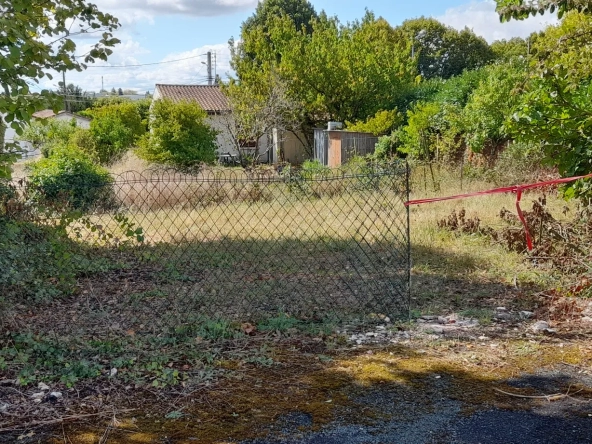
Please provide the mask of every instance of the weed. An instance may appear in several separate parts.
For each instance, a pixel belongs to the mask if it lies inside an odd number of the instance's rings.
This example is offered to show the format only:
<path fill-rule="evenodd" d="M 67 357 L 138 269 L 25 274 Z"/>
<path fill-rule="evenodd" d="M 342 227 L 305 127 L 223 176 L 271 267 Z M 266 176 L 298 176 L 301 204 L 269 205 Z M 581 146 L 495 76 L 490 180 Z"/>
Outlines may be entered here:
<path fill-rule="evenodd" d="M 242 333 L 229 321 L 221 319 L 206 319 L 198 326 L 197 331 L 198 335 L 207 340 L 216 340 L 236 338 L 242 336 Z"/>
<path fill-rule="evenodd" d="M 280 313 L 278 316 L 274 317 L 268 318 L 261 322 L 257 326 L 260 331 L 272 331 L 285 332 L 289 330 L 297 328 L 301 326 L 301 321 L 284 313 Z"/>

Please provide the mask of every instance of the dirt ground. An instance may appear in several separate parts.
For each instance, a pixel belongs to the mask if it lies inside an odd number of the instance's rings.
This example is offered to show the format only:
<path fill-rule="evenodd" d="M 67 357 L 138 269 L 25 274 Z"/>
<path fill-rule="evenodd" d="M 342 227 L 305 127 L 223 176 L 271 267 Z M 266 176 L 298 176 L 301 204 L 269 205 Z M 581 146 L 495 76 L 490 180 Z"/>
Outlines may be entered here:
<path fill-rule="evenodd" d="M 256 444 L 289 443 L 300 444 L 367 443 L 592 443 L 592 323 L 588 317 L 589 301 L 553 300 L 536 313 L 499 308 L 488 321 L 465 318 L 458 315 L 426 316 L 407 323 L 388 323 L 388 319 L 366 326 L 342 326 L 331 334 L 305 335 L 300 332 L 255 332 L 244 340 L 220 346 L 265 349 L 259 360 L 229 360 L 216 363 L 221 372 L 197 384 L 161 389 L 128 385 L 115 379 L 69 389 L 60 386 L 21 388 L 9 380 L 0 382 L 0 417 L 3 422 L 0 443 L 211 443 Z M 26 421 L 10 416 L 17 404 Z"/>

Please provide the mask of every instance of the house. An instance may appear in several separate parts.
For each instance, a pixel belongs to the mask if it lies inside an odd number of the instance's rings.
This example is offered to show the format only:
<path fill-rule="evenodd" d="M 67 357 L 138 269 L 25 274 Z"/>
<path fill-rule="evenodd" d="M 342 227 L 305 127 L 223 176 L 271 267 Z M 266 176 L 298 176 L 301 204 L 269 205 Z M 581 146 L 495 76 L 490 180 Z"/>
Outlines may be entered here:
<path fill-rule="evenodd" d="M 18 140 L 17 134 L 10 124 L 4 124 L 6 125 L 4 137 L 4 142 L 7 144 L 15 144 L 21 153 L 21 158 L 35 157 L 40 153 L 35 151 L 31 143 L 22 140 Z M 0 113 L 0 119 L 4 119 L 5 115 Z"/>
<path fill-rule="evenodd" d="M 226 97 L 223 93 L 218 85 L 186 85 L 164 84 L 156 84 L 153 96 L 153 100 L 166 99 L 176 102 L 186 101 L 195 102 L 208 114 L 207 123 L 218 132 L 216 143 L 217 143 L 219 156 L 238 154 L 236 148 L 226 124 L 227 119 L 226 117 L 230 111 Z"/>
<path fill-rule="evenodd" d="M 186 101 L 195 101 L 208 114 L 207 123 L 219 133 L 216 140 L 220 160 L 238 155 L 237 148 L 230 131 L 228 127 L 230 108 L 226 97 L 218 85 L 186 85 L 156 84 L 152 100 L 158 100 L 164 98 L 175 102 Z M 295 135 L 275 130 L 263 136 L 255 144 L 255 141 L 242 143 L 241 151 L 259 151 L 259 158 L 260 162 L 275 163 L 280 159 L 300 164 L 305 158 L 303 146 Z"/>
<path fill-rule="evenodd" d="M 43 110 L 33 113 L 33 118 L 39 120 L 52 119 L 61 121 L 71 122 L 73 118 L 76 122 L 76 126 L 80 128 L 88 129 L 90 126 L 91 119 L 81 116 L 65 111 L 60 111 L 57 113 L 50 109 Z"/>

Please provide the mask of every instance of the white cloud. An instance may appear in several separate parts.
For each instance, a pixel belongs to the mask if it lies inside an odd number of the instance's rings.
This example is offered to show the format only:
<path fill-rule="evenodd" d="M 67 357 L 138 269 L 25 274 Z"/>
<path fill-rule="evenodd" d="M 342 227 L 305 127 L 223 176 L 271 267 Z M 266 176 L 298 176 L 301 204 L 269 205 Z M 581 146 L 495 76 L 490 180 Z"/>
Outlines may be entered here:
<path fill-rule="evenodd" d="M 66 73 L 66 81 L 81 86 L 83 90 L 99 92 L 103 83 L 106 90 L 117 89 L 135 89 L 142 93 L 147 91 L 153 92 L 156 83 L 182 84 L 207 84 L 207 78 L 206 53 L 210 50 L 213 54 L 213 62 L 217 74 L 224 78 L 230 70 L 230 51 L 226 43 L 198 47 L 188 51 L 176 53 L 170 53 L 157 62 L 167 62 L 182 59 L 188 59 L 164 64 L 141 66 L 115 67 L 98 67 L 91 65 L 82 73 L 70 72 Z M 131 38 L 123 40 L 109 59 L 109 65 L 135 65 L 140 64 L 135 57 L 136 55 L 150 52 Z M 54 79 L 41 82 L 40 88 L 56 89 L 58 81 L 61 81 L 61 74 L 54 74 Z"/>
<path fill-rule="evenodd" d="M 548 14 L 541 16 L 531 17 L 522 21 L 513 20 L 509 22 L 500 23 L 499 17 L 495 10 L 496 4 L 493 0 L 486 0 L 484 1 L 476 1 L 446 10 L 445 14 L 436 18 L 442 22 L 457 29 L 470 28 L 478 35 L 482 36 L 490 43 L 496 40 L 505 39 L 509 39 L 513 37 L 526 37 L 533 32 L 537 32 L 543 30 L 546 26 L 558 23 L 556 15 Z"/>
<path fill-rule="evenodd" d="M 97 5 L 101 11 L 110 13 L 119 18 L 122 23 L 132 23 L 143 20 L 153 20 L 156 15 L 181 15 L 197 17 L 206 17 L 219 16 L 231 14 L 242 10 L 254 8 L 257 4 L 257 0 L 141 0 L 96 0 Z"/>

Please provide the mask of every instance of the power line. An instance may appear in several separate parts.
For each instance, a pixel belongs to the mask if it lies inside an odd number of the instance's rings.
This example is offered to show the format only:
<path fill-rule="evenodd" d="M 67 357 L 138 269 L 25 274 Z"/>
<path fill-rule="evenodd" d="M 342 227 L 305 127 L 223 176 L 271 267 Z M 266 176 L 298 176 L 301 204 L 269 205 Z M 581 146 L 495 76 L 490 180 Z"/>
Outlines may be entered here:
<path fill-rule="evenodd" d="M 157 65 L 178 62 L 198 58 L 207 54 L 200 54 L 202 55 L 193 56 L 185 58 L 167 61 L 150 63 L 141 64 L 127 65 L 87 65 L 87 68 L 120 68 L 137 67 Z"/>

